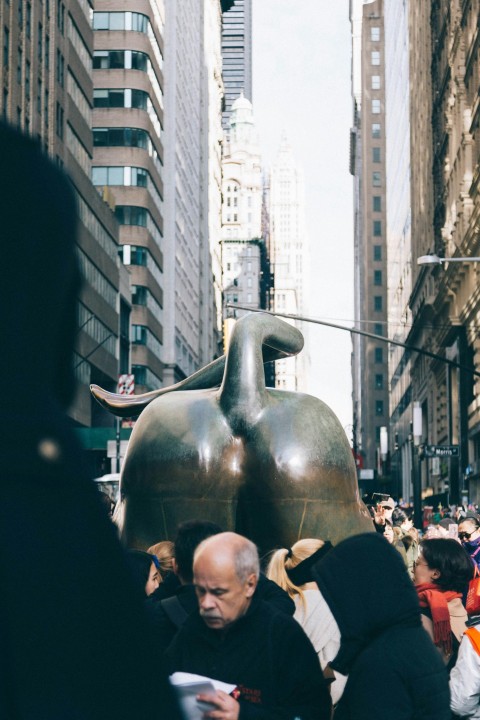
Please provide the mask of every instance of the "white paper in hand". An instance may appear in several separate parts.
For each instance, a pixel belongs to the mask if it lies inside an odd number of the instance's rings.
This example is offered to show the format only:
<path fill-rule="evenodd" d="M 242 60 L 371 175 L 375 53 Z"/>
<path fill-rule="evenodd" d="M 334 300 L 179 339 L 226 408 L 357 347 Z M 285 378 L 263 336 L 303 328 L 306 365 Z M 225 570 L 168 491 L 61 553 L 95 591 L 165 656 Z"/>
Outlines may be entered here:
<path fill-rule="evenodd" d="M 203 720 L 203 714 L 209 710 L 217 709 L 213 706 L 203 702 L 199 702 L 196 698 L 198 694 L 212 694 L 217 690 L 221 690 L 228 694 L 232 692 L 236 686 L 203 676 L 182 672 L 177 672 L 170 676 L 170 682 L 174 687 L 184 715 L 187 720 Z"/>

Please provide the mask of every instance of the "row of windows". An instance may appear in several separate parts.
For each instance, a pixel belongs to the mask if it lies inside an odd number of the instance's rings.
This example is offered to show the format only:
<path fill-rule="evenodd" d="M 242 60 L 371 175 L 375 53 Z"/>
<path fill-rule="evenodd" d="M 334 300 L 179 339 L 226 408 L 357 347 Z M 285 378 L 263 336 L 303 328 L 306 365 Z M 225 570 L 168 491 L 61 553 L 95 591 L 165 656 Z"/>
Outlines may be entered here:
<path fill-rule="evenodd" d="M 146 227 L 159 246 L 162 237 L 162 233 L 154 221 L 148 209 L 140 206 L 120 205 L 115 206 L 115 215 L 120 225 Z"/>
<path fill-rule="evenodd" d="M 162 381 L 148 368 L 144 366 L 138 365 L 132 365 L 132 372 L 134 375 L 135 380 L 135 384 L 145 386 L 150 390 L 159 389 L 162 385 Z"/>
<path fill-rule="evenodd" d="M 96 316 L 81 303 L 78 303 L 78 328 L 82 330 L 98 344 L 110 353 L 115 356 L 116 352 L 116 338 L 109 328 L 102 323 Z"/>
<path fill-rule="evenodd" d="M 92 183 L 96 186 L 105 186 L 142 187 L 147 188 L 154 199 L 157 206 L 160 207 L 163 200 L 154 183 L 148 171 L 142 168 L 136 167 L 123 166 L 117 167 L 113 166 L 109 167 L 103 167 L 99 166 L 92 168 Z"/>
<path fill-rule="evenodd" d="M 94 12 L 92 25 L 94 30 L 120 30 L 135 31 L 144 33 L 148 32 L 149 19 L 147 15 L 135 12 Z"/>
<path fill-rule="evenodd" d="M 161 320 L 162 308 L 151 292 L 147 287 L 138 285 L 132 285 L 132 304 L 147 307 L 158 320 Z"/>
<path fill-rule="evenodd" d="M 126 11 L 128 12 L 94 12 L 92 25 L 94 30 L 107 30 L 134 31 L 147 34 L 154 52 L 155 58 L 160 68 L 163 66 L 163 58 L 157 41 L 151 26 L 148 16 L 141 13 Z"/>
<path fill-rule="evenodd" d="M 89 50 L 70 15 L 68 17 L 68 37 L 76 51 L 77 54 L 85 68 L 88 75 L 91 75 L 92 69 L 92 57 Z"/>
<path fill-rule="evenodd" d="M 92 115 L 90 103 L 73 75 L 69 69 L 67 77 L 67 90 L 69 95 L 80 112 L 89 127 L 92 125 L 91 118 Z"/>
<path fill-rule="evenodd" d="M 117 292 L 115 288 L 89 259 L 80 248 L 77 248 L 81 270 L 83 275 L 87 282 L 112 308 L 116 308 L 116 304 Z"/>
<path fill-rule="evenodd" d="M 158 80 L 149 57 L 146 53 L 139 51 L 125 50 L 115 51 L 117 50 L 107 51 L 99 50 L 94 52 L 93 65 L 94 69 L 134 69 L 146 72 L 151 82 L 158 101 L 163 109 L 163 91 Z"/>
<path fill-rule="evenodd" d="M 90 177 L 91 159 L 85 147 L 76 134 L 68 122 L 67 123 L 66 141 L 67 147 L 87 176 Z"/>
<path fill-rule="evenodd" d="M 117 88 L 113 89 L 94 89 L 94 107 L 101 108 L 132 108 L 144 110 L 147 112 L 157 135 L 160 136 L 162 128 L 160 121 L 149 95 L 147 91 L 136 89 L 126 89 Z"/>
<path fill-rule="evenodd" d="M 131 329 L 131 342 L 135 344 L 145 345 L 160 361 L 162 350 L 162 343 L 153 333 L 150 329 L 145 326 L 132 324 Z"/>
<path fill-rule="evenodd" d="M 95 50 L 93 60 L 93 69 L 134 69 L 146 72 L 149 60 L 148 54 L 140 51 L 124 50 Z"/>
<path fill-rule="evenodd" d="M 162 284 L 162 271 L 148 249 L 140 246 L 128 245 L 124 245 L 119 248 L 119 254 L 124 264 L 128 265 L 145 266 L 160 287 Z"/>
<path fill-rule="evenodd" d="M 161 172 L 162 161 L 147 131 L 139 128 L 93 128 L 93 140 L 94 146 L 101 147 L 135 147 L 147 150 L 148 154 L 153 160 L 159 172 Z"/>
<path fill-rule="evenodd" d="M 110 234 L 106 230 L 81 196 L 77 192 L 77 211 L 79 219 L 101 247 L 113 261 L 116 261 L 118 250 L 117 244 Z"/>

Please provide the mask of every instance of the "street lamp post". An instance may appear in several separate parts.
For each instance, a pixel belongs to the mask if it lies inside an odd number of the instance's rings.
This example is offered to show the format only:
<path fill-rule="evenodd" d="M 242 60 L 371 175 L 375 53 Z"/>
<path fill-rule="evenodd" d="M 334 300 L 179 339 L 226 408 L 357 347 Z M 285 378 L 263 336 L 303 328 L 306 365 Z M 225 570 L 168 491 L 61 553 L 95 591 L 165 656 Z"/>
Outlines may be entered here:
<path fill-rule="evenodd" d="M 417 260 L 417 265 L 440 265 L 444 263 L 455 262 L 480 262 L 480 257 L 440 257 L 435 254 L 427 254 L 429 255 L 420 256 Z"/>

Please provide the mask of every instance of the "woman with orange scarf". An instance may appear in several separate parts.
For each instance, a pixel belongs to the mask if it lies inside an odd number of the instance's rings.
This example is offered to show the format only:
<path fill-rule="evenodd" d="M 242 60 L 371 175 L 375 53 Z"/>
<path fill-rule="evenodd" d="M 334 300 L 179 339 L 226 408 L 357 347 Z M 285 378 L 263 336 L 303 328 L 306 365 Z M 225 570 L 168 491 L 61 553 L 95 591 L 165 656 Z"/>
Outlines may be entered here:
<path fill-rule="evenodd" d="M 473 575 L 473 567 L 470 559 L 462 546 L 456 541 L 452 539 L 433 538 L 420 542 L 420 554 L 414 566 L 414 580 L 421 608 L 423 625 L 439 650 L 449 670 L 454 666 L 461 638 L 466 628 L 467 614 L 462 602 L 462 598 Z"/>

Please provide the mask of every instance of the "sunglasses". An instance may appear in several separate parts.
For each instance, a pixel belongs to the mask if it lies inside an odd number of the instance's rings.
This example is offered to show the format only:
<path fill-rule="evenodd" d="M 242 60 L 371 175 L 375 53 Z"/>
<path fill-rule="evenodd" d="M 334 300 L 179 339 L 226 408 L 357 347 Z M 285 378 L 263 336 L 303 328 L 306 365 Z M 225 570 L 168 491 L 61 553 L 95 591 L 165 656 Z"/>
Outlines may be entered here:
<path fill-rule="evenodd" d="M 465 532 L 463 531 L 458 533 L 458 535 L 459 539 L 463 540 L 464 539 L 469 540 L 472 535 L 476 532 L 477 532 L 478 528 L 477 528 L 471 533 Z"/>

